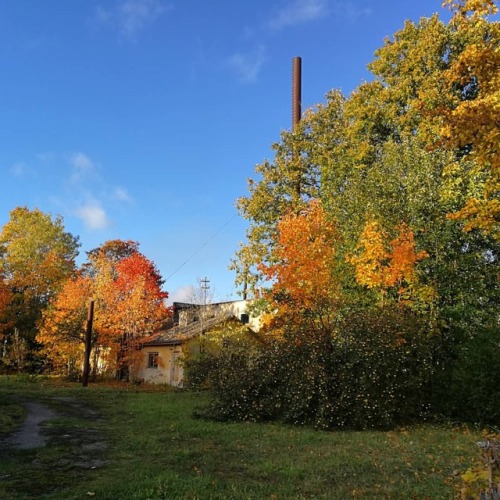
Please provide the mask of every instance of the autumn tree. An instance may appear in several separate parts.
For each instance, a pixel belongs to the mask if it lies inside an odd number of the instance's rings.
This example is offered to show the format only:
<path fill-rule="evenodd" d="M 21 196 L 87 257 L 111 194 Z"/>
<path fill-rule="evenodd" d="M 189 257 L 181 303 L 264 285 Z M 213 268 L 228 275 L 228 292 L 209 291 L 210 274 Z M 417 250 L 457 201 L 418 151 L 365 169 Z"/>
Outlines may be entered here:
<path fill-rule="evenodd" d="M 453 92 L 453 98 L 449 104 L 442 109 L 443 123 L 441 134 L 446 147 L 460 150 L 474 162 L 473 168 L 463 173 L 462 177 L 464 182 L 473 180 L 479 188 L 470 192 L 465 203 L 452 217 L 465 222 L 464 229 L 468 231 L 477 229 L 500 239 L 500 154 L 499 150 L 500 128 L 499 115 L 500 117 L 500 22 L 488 20 L 488 16 L 499 12 L 495 0 L 446 0 L 444 5 L 449 5 L 454 14 L 451 24 L 460 39 L 464 41 L 464 48 L 452 62 L 444 73 L 444 82 Z"/>
<path fill-rule="evenodd" d="M 121 340 L 120 362 L 127 367 L 132 376 L 137 363 L 137 349 L 148 335 L 152 334 L 164 325 L 169 316 L 169 309 L 164 305 L 169 293 L 162 291 L 163 279 L 153 263 L 138 251 L 120 260 L 115 267 L 116 278 L 108 283 L 106 301 L 106 326 L 110 334 L 118 336 Z"/>
<path fill-rule="evenodd" d="M 5 364 L 11 364 L 12 357 L 10 356 L 12 348 L 12 344 L 19 341 L 19 335 L 17 331 L 12 332 L 13 320 L 12 316 L 9 314 L 9 310 L 13 296 L 12 292 L 5 282 L 2 275 L 0 273 L 0 361 Z M 7 351 L 7 344 L 8 340 L 11 340 L 9 348 Z M 15 337 L 17 332 L 17 338 Z"/>
<path fill-rule="evenodd" d="M 332 315 L 340 299 L 340 290 L 333 273 L 335 250 L 338 235 L 335 224 L 327 219 L 321 203 L 317 200 L 312 200 L 299 214 L 289 213 L 277 225 L 277 240 L 273 250 L 273 265 L 260 264 L 260 269 L 265 277 L 271 282 L 271 290 L 264 295 L 270 300 L 270 308 L 274 315 L 273 327 L 286 326 L 308 317 L 312 319 L 311 326 L 317 327 L 328 336 L 331 332 L 326 332 L 331 326 Z"/>
<path fill-rule="evenodd" d="M 12 319 L 9 318 L 9 307 L 11 303 L 13 296 L 12 292 L 3 279 L 0 275 L 0 342 L 3 342 L 4 338 L 4 332 L 9 330 L 12 325 Z"/>
<path fill-rule="evenodd" d="M 246 243 L 241 246 L 233 266 L 238 274 L 238 282 L 264 288 L 266 278 L 272 283 L 269 295 L 274 315 L 273 331 L 280 333 L 281 341 L 267 345 L 260 355 L 246 358 L 239 353 L 237 368 L 229 352 L 226 360 L 231 382 L 224 381 L 213 407 L 220 418 L 279 418 L 296 423 L 310 418 L 348 425 L 358 418 L 363 426 L 369 417 L 380 422 L 404 408 L 428 407 L 456 397 L 446 390 L 453 386 L 457 361 L 478 348 L 480 335 L 498 334 L 499 276 L 497 154 L 498 132 L 498 27 L 486 17 L 497 10 L 494 0 L 458 0 L 450 2 L 458 15 L 446 24 L 437 15 L 405 23 L 403 28 L 385 40 L 369 66 L 374 78 L 358 86 L 349 97 L 335 90 L 328 93 L 324 102 L 308 112 L 293 132 L 283 132 L 280 143 L 274 146 L 275 158 L 256 167 L 257 180 L 249 180 L 249 195 L 238 200 L 239 212 L 250 222 Z M 321 305 L 327 303 L 338 328 L 320 347 L 292 333 L 311 334 Z M 310 237 L 312 229 L 326 226 L 313 224 L 311 199 L 321 206 L 325 223 L 334 223 L 334 233 L 326 237 Z M 470 385 L 453 394 L 471 393 L 484 403 L 479 394 L 489 384 L 483 384 L 480 391 Z M 492 343 L 486 343 L 477 359 L 485 359 Z"/>
<path fill-rule="evenodd" d="M 51 362 L 51 371 L 61 373 L 69 377 L 76 377 L 80 375 L 83 361 L 86 321 L 89 301 L 93 296 L 93 284 L 91 278 L 80 273 L 68 279 L 61 290 L 44 311 L 40 329 L 36 339 L 43 347 L 41 352 Z M 94 335 L 92 341 L 92 345 L 94 353 L 94 368 L 98 357 L 96 350 L 99 328 L 94 328 Z"/>
<path fill-rule="evenodd" d="M 423 250 L 417 251 L 415 247 L 415 240 L 413 232 L 404 221 L 396 228 L 397 234 L 389 243 L 386 233 L 375 220 L 368 220 L 362 232 L 357 248 L 357 253 L 347 257 L 347 261 L 354 265 L 357 283 L 377 291 L 382 304 L 387 294 L 392 291 L 398 302 L 402 304 L 413 304 L 415 299 L 426 299 L 433 290 L 425 290 L 419 287 L 415 266 L 418 261 L 428 257 L 427 252 Z"/>
<path fill-rule="evenodd" d="M 75 261 L 79 246 L 78 238 L 65 231 L 63 221 L 60 216 L 53 217 L 37 209 L 30 210 L 26 207 L 19 207 L 11 211 L 9 220 L 4 226 L 0 234 L 0 272 L 4 277 L 4 282 L 12 295 L 9 307 L 9 317 L 12 324 L 9 335 L 13 335 L 15 330 L 28 344 L 29 349 L 33 348 L 37 322 L 51 299 L 55 297 L 66 279 L 72 275 L 75 269 Z"/>
<path fill-rule="evenodd" d="M 88 260 L 77 277 L 67 281 L 63 289 L 52 302 L 45 316 L 37 340 L 44 345 L 43 351 L 58 369 L 79 367 L 83 358 L 84 337 L 89 300 L 95 300 L 95 312 L 92 343 L 94 374 L 99 364 L 102 370 L 113 370 L 117 368 L 116 362 L 118 358 L 120 366 L 131 368 L 135 360 L 136 349 L 145 338 L 161 327 L 169 316 L 169 311 L 165 304 L 165 300 L 168 294 L 162 290 L 163 281 L 155 265 L 140 252 L 138 243 L 130 241 L 110 240 L 88 253 Z"/>
<path fill-rule="evenodd" d="M 325 103 L 307 113 L 297 129 L 283 137 L 282 145 L 289 155 L 277 155 L 274 164 L 267 163 L 259 181 L 250 181 L 250 195 L 239 202 L 240 212 L 251 221 L 247 242 L 240 250 L 240 262 L 272 264 L 278 222 L 290 212 L 300 212 L 308 197 L 319 197 L 329 218 L 335 219 L 340 237 L 336 247 L 336 278 L 353 303 L 364 304 L 374 289 L 362 288 L 346 258 L 355 253 L 369 214 L 391 235 L 386 245 L 397 236 L 397 228 L 404 222 L 412 235 L 415 247 L 429 256 L 415 262 L 415 271 L 433 316 L 445 315 L 449 321 L 458 310 L 467 313 L 468 321 L 478 314 L 491 315 L 496 299 L 495 277 L 498 272 L 498 247 L 488 234 L 471 231 L 462 235 L 462 223 L 447 216 L 459 212 L 472 197 L 483 196 L 484 175 L 477 172 L 477 161 L 458 143 L 443 148 L 443 131 L 448 117 L 442 110 L 452 110 L 470 94 L 471 85 L 450 85 L 447 75 L 474 40 L 451 23 L 445 24 L 435 15 L 415 22 L 409 21 L 379 48 L 369 66 L 375 79 L 361 85 L 347 98 L 337 91 L 328 92 Z M 302 199 L 292 195 L 297 172 L 303 172 L 304 186 L 314 186 L 314 192 L 303 189 Z M 239 265 L 240 278 L 248 267 Z M 495 130 L 494 117 L 490 115 L 489 124 Z M 285 166 L 292 167 L 294 174 L 289 176 Z"/>

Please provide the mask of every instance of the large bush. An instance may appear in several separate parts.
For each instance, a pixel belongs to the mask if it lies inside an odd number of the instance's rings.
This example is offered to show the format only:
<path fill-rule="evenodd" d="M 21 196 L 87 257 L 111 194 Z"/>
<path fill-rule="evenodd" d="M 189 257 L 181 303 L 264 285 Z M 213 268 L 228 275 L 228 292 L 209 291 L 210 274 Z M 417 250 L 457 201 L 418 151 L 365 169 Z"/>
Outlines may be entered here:
<path fill-rule="evenodd" d="M 338 332 L 332 332 L 327 337 L 305 330 L 288 332 L 283 339 L 269 341 L 265 346 L 251 348 L 241 343 L 231 343 L 217 353 L 206 353 L 200 358 L 191 362 L 187 368 L 188 381 L 193 385 L 209 387 L 213 390 L 214 398 L 204 415 L 222 420 L 250 420 L 255 421 L 277 419 L 289 423 L 327 428 L 343 427 L 356 428 L 385 428 L 425 415 L 429 408 L 431 381 L 434 369 L 433 359 L 437 340 L 426 324 L 413 315 L 396 311 L 379 311 L 353 315 L 346 319 Z"/>

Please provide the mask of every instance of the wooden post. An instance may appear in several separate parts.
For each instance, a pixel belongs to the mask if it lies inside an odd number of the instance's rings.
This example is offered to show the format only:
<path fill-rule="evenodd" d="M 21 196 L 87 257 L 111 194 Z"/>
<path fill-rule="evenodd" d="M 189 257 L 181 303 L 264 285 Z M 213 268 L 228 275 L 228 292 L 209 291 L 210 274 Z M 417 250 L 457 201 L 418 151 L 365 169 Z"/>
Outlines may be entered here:
<path fill-rule="evenodd" d="M 90 371 L 90 358 L 91 350 L 92 330 L 94 311 L 94 300 L 91 300 L 89 304 L 88 315 L 86 326 L 85 339 L 85 343 L 84 364 L 83 369 L 82 384 L 85 388 L 88 384 L 89 375 Z"/>

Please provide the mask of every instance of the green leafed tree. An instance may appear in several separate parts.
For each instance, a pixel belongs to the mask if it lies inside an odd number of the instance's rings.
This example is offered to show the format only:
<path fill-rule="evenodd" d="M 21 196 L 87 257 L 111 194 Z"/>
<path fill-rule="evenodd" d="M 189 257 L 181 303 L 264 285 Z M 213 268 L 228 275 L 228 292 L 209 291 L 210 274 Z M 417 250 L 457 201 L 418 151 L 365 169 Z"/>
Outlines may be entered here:
<path fill-rule="evenodd" d="M 374 79 L 359 86 L 348 98 L 335 90 L 326 95 L 326 102 L 307 113 L 292 133 L 283 133 L 274 161 L 257 166 L 257 179 L 249 182 L 249 196 L 239 199 L 239 210 L 250 223 L 247 242 L 241 247 L 235 265 L 241 280 L 259 286 L 259 269 L 267 279 L 268 290 L 261 294 L 268 302 L 264 333 L 276 334 L 277 342 L 270 341 L 259 354 L 246 355 L 244 350 L 224 353 L 215 363 L 212 372 L 225 375 L 213 382 L 217 398 L 210 410 L 216 418 L 247 419 L 274 419 L 325 426 L 389 425 L 425 414 L 429 410 L 452 417 L 492 423 L 498 415 L 493 402 L 498 377 L 492 364 L 498 351 L 500 288 L 500 248 L 498 244 L 498 53 L 498 24 L 486 18 L 497 10 L 495 0 L 448 0 L 456 15 L 446 24 L 437 15 L 415 22 L 409 21 L 377 50 L 370 68 Z M 315 218 L 314 207 L 321 207 L 321 217 Z M 462 409 L 466 400 L 471 411 Z"/>
<path fill-rule="evenodd" d="M 478 39 L 457 28 L 454 22 L 446 24 L 435 15 L 416 22 L 407 21 L 402 29 L 386 40 L 369 66 L 374 76 L 373 80 L 362 84 L 347 98 L 337 91 L 327 93 L 326 102 L 307 113 L 293 133 L 284 133 L 280 144 L 274 146 L 276 153 L 274 162 L 267 162 L 257 167 L 258 180 L 249 181 L 250 194 L 238 202 L 242 215 L 250 221 L 247 241 L 240 249 L 235 263 L 241 283 L 256 264 L 276 265 L 272 258 L 277 239 L 276 225 L 289 213 L 299 213 L 310 198 L 319 198 L 329 218 L 336 223 L 339 236 L 336 246 L 335 277 L 352 303 L 368 305 L 377 302 L 373 290 L 358 280 L 350 258 L 355 252 L 367 223 L 376 220 L 385 236 L 384 244 L 387 249 L 398 236 L 399 228 L 406 226 L 414 239 L 415 253 L 428 256 L 415 262 L 415 282 L 419 283 L 419 293 L 409 303 L 435 321 L 447 324 L 458 320 L 472 331 L 474 324 L 494 315 L 495 305 L 498 301 L 498 244 L 488 232 L 476 231 L 463 232 L 464 224 L 454 215 L 474 196 L 481 197 L 485 190 L 485 178 L 478 169 L 478 157 L 470 154 L 464 144 L 447 141 L 443 135 L 451 116 L 443 111 L 458 108 L 464 101 L 475 97 L 470 80 L 450 84 L 450 72 Z M 484 130 L 499 130 L 494 119 L 489 118 Z M 398 301 L 402 294 L 398 291 L 393 298 Z"/>
<path fill-rule="evenodd" d="M 4 284 L 11 293 L 7 316 L 11 328 L 6 333 L 9 337 L 17 331 L 20 337 L 26 341 L 29 349 L 33 349 L 37 325 L 42 313 L 52 298 L 56 296 L 63 284 L 75 272 L 75 259 L 78 254 L 79 243 L 78 238 L 66 231 L 61 217 L 47 214 L 36 208 L 32 210 L 26 207 L 18 207 L 11 211 L 9 221 L 4 225 L 0 234 L 0 273 L 3 277 Z"/>
<path fill-rule="evenodd" d="M 343 129 L 342 112 L 345 99 L 340 92 L 334 91 L 328 97 L 329 106 L 320 105 L 314 112 L 308 111 L 292 132 L 283 131 L 281 142 L 273 145 L 275 156 L 273 161 L 265 161 L 256 167 L 256 173 L 260 180 L 248 179 L 249 195 L 240 198 L 236 204 L 240 212 L 250 223 L 246 242 L 241 245 L 231 266 L 237 272 L 237 284 L 247 286 L 252 290 L 262 285 L 263 277 L 257 268 L 261 263 L 273 264 L 272 250 L 277 234 L 277 225 L 285 213 L 299 213 L 310 201 L 321 197 L 321 168 L 332 158 L 332 152 L 338 148 Z"/>

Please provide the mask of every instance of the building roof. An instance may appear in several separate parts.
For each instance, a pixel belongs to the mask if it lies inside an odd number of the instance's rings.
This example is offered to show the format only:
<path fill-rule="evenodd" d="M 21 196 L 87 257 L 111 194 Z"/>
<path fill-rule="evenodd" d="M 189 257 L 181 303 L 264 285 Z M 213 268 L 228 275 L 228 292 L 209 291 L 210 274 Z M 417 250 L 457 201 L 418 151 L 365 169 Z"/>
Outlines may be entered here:
<path fill-rule="evenodd" d="M 204 333 L 229 320 L 236 320 L 244 323 L 248 323 L 248 315 L 244 313 L 246 305 L 249 301 L 243 300 L 238 301 L 233 301 L 214 303 L 203 305 L 187 303 L 174 302 L 173 307 L 174 312 L 171 324 L 167 327 L 150 336 L 143 344 L 143 346 L 168 346 L 179 345 L 199 335 Z M 200 310 L 205 310 L 206 314 L 197 314 Z M 253 325 L 249 325 L 251 329 L 259 330 Z M 181 314 L 188 314 L 181 321 Z M 190 310 L 195 314 L 189 315 Z"/>
<path fill-rule="evenodd" d="M 199 320 L 191 323 L 185 326 L 175 325 L 170 328 L 160 331 L 153 335 L 150 340 L 142 345 L 147 346 L 179 345 L 209 330 L 228 319 L 223 317 L 217 317 L 213 318 L 207 318 L 203 323 L 203 327 Z"/>

